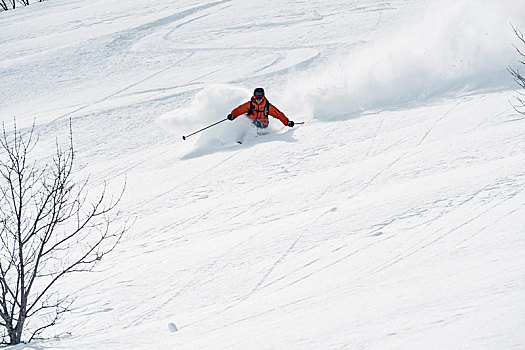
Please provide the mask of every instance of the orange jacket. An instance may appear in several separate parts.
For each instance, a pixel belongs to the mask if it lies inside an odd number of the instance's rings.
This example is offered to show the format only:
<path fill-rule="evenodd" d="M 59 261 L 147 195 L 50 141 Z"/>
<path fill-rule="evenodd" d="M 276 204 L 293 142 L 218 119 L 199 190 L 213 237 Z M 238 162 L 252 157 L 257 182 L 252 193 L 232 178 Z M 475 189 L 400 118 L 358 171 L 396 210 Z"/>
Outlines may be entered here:
<path fill-rule="evenodd" d="M 269 103 L 265 96 L 259 105 L 255 100 L 253 96 L 251 101 L 245 103 L 239 106 L 230 113 L 233 114 L 235 118 L 239 116 L 244 114 L 248 114 L 247 117 L 254 121 L 260 121 L 266 127 L 268 124 L 268 115 L 278 119 L 286 126 L 289 120 L 281 111 L 279 111 L 276 107 Z M 265 108 L 268 103 L 268 110 L 265 114 Z M 251 104 L 254 112 L 250 113 Z"/>

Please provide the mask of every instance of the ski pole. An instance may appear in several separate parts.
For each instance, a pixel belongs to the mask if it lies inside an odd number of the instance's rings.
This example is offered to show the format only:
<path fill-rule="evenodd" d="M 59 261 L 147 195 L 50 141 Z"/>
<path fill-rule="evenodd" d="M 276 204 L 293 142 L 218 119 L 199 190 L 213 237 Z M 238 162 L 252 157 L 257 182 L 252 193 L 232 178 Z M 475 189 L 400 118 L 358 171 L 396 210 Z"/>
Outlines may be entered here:
<path fill-rule="evenodd" d="M 206 127 L 197 131 L 194 132 L 188 135 L 184 136 L 184 135 L 182 136 L 183 140 L 186 140 L 186 138 L 200 132 L 205 130 L 209 128 L 225 121 L 229 119 L 226 118 L 222 120 Z"/>

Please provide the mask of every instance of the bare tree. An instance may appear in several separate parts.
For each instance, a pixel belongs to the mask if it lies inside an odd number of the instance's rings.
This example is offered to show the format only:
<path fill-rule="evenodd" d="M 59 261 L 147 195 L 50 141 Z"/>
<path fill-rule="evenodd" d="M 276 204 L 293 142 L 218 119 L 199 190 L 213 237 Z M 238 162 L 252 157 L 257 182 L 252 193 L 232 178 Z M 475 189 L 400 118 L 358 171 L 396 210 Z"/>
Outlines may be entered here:
<path fill-rule="evenodd" d="M 523 89 L 525 89 L 525 77 L 520 72 L 518 68 L 509 67 L 508 70 L 517 84 Z M 516 105 L 513 104 L 514 109 L 518 112 L 525 115 L 525 93 L 521 92 L 518 92 L 516 97 L 518 104 Z M 525 48 L 525 38 L 523 33 L 516 27 L 512 26 L 514 32 L 520 41 Z M 525 55 L 523 51 L 521 51 L 518 47 L 514 45 L 515 48 L 520 56 L 520 58 L 518 61 L 521 65 L 525 65 Z"/>
<path fill-rule="evenodd" d="M 15 9 L 16 5 L 16 0 L 0 0 L 0 7 L 5 11 L 7 11 L 9 9 L 9 5 L 12 9 Z"/>
<path fill-rule="evenodd" d="M 26 6 L 30 5 L 30 0 L 0 0 L 0 11 L 6 11 L 10 9 L 8 8 L 14 9 L 16 8 L 16 4 L 18 3 L 24 6 Z M 45 0 L 35 0 L 32 2 L 42 2 Z"/>
<path fill-rule="evenodd" d="M 13 132 L 7 133 L 4 124 L 0 138 L 0 343 L 11 345 L 33 340 L 44 330 L 54 325 L 61 315 L 68 310 L 75 295 L 60 295 L 56 283 L 71 272 L 93 271 L 96 264 L 117 245 L 127 228 L 127 224 L 120 221 L 122 216 L 116 209 L 124 190 L 115 197 L 108 196 L 106 184 L 101 185 L 101 191 L 96 195 L 91 195 L 88 190 L 88 179 L 77 183 L 73 166 L 75 155 L 70 121 L 68 146 L 64 149 L 56 141 L 56 151 L 47 164 L 29 160 L 38 140 L 33 127 L 25 133 L 17 130 L 15 121 Z"/>
<path fill-rule="evenodd" d="M 0 8 L 4 11 L 10 10 L 9 9 L 9 8 L 14 9 L 16 8 L 16 5 L 17 1 L 15 0 L 0 0 Z"/>

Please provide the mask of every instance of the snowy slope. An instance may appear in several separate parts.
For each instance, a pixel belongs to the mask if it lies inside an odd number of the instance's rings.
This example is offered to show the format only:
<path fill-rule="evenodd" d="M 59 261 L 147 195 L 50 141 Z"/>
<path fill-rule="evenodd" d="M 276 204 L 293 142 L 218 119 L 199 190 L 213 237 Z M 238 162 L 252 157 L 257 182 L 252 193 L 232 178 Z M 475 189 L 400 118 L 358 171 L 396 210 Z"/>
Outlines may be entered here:
<path fill-rule="evenodd" d="M 121 244 L 96 273 L 73 276 L 60 285 L 61 293 L 81 292 L 71 313 L 45 335 L 53 339 L 16 349 L 346 349 L 508 349 L 525 347 L 525 254 L 525 119 L 511 108 L 514 86 L 505 67 L 517 64 L 510 23 L 525 29 L 525 5 L 520 1 L 440 1 L 408 0 L 240 1 L 152 1 L 52 0 L 0 14 L 0 71 L 3 101 L 0 107 L 0 118 L 9 130 L 15 116 L 19 127 L 28 128 L 34 120 L 41 139 L 37 156 L 44 157 L 53 147 L 55 138 L 66 135 L 71 117 L 79 163 L 94 178 L 93 187 L 108 179 L 117 191 L 125 180 L 128 186 L 121 209 L 137 221 Z M 290 129 L 273 120 L 268 135 L 256 136 L 244 120 L 228 121 L 184 141 L 180 137 L 223 118 L 238 104 L 247 100 L 256 86 L 264 86 L 269 99 L 291 118 L 307 124 Z M 244 133 L 244 145 L 234 142 Z M 170 332 L 170 322 L 179 328 Z"/>

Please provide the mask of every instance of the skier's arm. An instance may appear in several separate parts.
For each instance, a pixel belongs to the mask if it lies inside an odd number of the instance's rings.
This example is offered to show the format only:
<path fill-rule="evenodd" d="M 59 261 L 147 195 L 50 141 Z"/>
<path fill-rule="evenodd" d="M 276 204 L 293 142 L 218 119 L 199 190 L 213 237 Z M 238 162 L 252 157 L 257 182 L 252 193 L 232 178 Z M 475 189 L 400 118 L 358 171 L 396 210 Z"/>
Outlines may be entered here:
<path fill-rule="evenodd" d="M 274 106 L 271 104 L 270 103 L 269 111 L 269 115 L 280 120 L 285 126 L 287 125 L 289 120 L 285 115 L 285 114 L 280 111 Z"/>
<path fill-rule="evenodd" d="M 243 104 L 232 110 L 231 114 L 233 114 L 235 118 L 241 115 L 248 113 L 250 108 L 250 102 L 247 102 Z"/>

